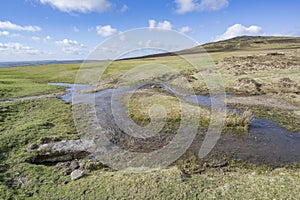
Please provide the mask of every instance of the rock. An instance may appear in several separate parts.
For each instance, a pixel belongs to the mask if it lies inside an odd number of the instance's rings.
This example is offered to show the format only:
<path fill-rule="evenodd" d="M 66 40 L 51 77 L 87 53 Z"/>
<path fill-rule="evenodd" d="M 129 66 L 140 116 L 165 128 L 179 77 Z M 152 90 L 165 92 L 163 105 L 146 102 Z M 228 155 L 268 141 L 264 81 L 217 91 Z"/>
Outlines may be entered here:
<path fill-rule="evenodd" d="M 27 179 L 26 177 L 17 177 L 16 179 L 17 183 L 19 186 L 20 187 L 24 187 L 26 185 Z"/>
<path fill-rule="evenodd" d="M 27 152 L 38 149 L 39 147 L 39 145 L 35 143 L 31 145 L 26 149 Z"/>
<path fill-rule="evenodd" d="M 84 175 L 85 172 L 86 171 L 77 169 L 75 170 L 70 174 L 71 178 L 72 181 L 76 180 L 80 178 Z"/>
<path fill-rule="evenodd" d="M 154 84 L 150 86 L 152 87 L 150 88 L 155 89 L 162 89 L 162 86 L 157 84 Z"/>
<path fill-rule="evenodd" d="M 36 164 L 40 164 L 55 163 L 60 162 L 71 161 L 75 159 L 79 159 L 83 158 L 87 156 L 91 153 L 90 150 L 93 146 L 93 142 L 89 140 L 63 140 L 63 141 L 47 143 L 48 144 L 41 144 L 36 150 L 36 155 L 26 160 L 27 162 Z"/>
<path fill-rule="evenodd" d="M 58 138 L 44 137 L 43 137 L 41 138 L 40 139 L 41 144 L 45 144 L 53 142 L 56 142 L 60 140 Z"/>
<path fill-rule="evenodd" d="M 74 171 L 74 170 L 79 168 L 79 164 L 77 160 L 74 160 L 70 163 L 69 168 L 70 170 Z"/>

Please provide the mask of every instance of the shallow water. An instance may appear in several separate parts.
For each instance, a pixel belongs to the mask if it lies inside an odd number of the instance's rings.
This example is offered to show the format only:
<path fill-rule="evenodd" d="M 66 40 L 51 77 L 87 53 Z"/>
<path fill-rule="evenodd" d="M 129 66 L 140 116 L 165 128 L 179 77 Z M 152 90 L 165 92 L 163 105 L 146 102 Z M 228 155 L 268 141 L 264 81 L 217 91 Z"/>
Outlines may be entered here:
<path fill-rule="evenodd" d="M 219 140 L 213 151 L 232 158 L 245 160 L 255 164 L 268 164 L 275 167 L 287 164 L 300 162 L 300 133 L 296 133 L 290 132 L 272 121 L 254 117 L 254 118 L 250 127 L 249 135 L 242 137 L 238 137 L 233 134 L 223 134 Z M 85 93 L 82 91 L 90 91 L 96 88 L 91 86 L 82 84 L 51 83 L 49 84 L 66 87 L 67 94 L 61 97 L 61 99 L 67 102 L 75 104 L 80 103 L 88 104 L 95 103 L 102 119 L 109 123 L 108 121 L 113 120 L 112 116 L 104 116 L 103 112 L 109 110 L 109 102 L 102 99 L 110 97 L 114 89 L 109 89 L 94 93 Z M 213 105 L 220 109 L 226 109 L 235 112 L 242 113 L 238 110 L 227 107 L 220 99 L 208 96 L 196 95 L 196 96 L 181 94 L 175 90 L 163 84 L 159 84 L 155 83 L 155 85 L 159 85 L 166 91 L 180 95 L 187 101 L 205 107 L 211 107 L 214 101 Z M 122 93 L 124 94 L 132 90 L 126 88 Z M 76 95 L 76 98 L 72 100 L 72 95 Z M 222 96 L 218 98 L 225 98 Z M 104 101 L 105 106 L 102 105 Z"/>

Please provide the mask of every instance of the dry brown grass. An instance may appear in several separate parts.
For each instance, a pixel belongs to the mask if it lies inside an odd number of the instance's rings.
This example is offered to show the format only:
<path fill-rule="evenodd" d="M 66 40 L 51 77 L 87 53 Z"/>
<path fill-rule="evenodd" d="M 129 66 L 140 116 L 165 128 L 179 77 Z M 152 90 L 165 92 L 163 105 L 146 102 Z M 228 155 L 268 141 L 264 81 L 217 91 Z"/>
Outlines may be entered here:
<path fill-rule="evenodd" d="M 227 117 L 226 120 L 226 127 L 233 128 L 239 127 L 243 129 L 244 131 L 248 131 L 249 128 L 251 124 L 252 120 L 254 116 L 250 110 L 246 110 L 240 115 L 236 113 L 230 112 Z"/>

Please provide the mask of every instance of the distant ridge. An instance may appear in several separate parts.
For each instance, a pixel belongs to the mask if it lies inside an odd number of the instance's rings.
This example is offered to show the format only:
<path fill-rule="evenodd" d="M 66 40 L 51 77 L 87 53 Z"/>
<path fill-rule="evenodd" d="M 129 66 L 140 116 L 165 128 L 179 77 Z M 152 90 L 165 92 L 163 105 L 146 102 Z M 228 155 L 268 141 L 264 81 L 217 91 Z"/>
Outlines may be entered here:
<path fill-rule="evenodd" d="M 179 51 L 147 55 L 143 56 L 134 57 L 118 59 L 119 60 L 126 60 L 146 58 L 151 58 L 169 56 L 181 55 L 190 54 L 194 54 L 220 52 L 248 51 L 265 50 L 295 49 L 300 49 L 300 37 L 295 37 L 261 36 L 239 36 L 226 40 L 208 43 Z M 100 60 L 65 60 L 61 61 L 57 60 L 48 60 L 44 61 L 38 61 L 4 62 L 0 62 L 0 68 L 12 67 L 25 66 L 32 66 L 54 64 L 67 64 L 89 62 L 103 62 Z"/>
<path fill-rule="evenodd" d="M 208 43 L 203 45 L 202 44 L 200 49 L 198 46 L 188 49 L 179 52 L 184 53 L 195 53 L 200 52 L 203 47 L 207 52 L 224 52 L 229 51 L 250 50 L 248 51 L 255 50 L 259 50 L 286 49 L 296 49 L 300 48 L 300 37 L 287 37 L 267 36 L 241 36 L 237 37 L 226 40 L 216 42 Z"/>
<path fill-rule="evenodd" d="M 210 53 L 217 52 L 243 51 L 267 50 L 294 49 L 300 49 L 300 37 L 288 37 L 266 36 L 240 36 L 226 40 L 208 43 L 183 50 L 175 52 L 163 53 L 143 56 L 130 58 L 120 59 L 123 60 L 143 58 L 150 58 L 167 56 L 178 55 L 193 54 L 197 54 L 206 52 Z"/>
<path fill-rule="evenodd" d="M 87 62 L 102 62 L 98 60 L 87 60 L 89 61 L 83 60 L 45 60 L 43 61 L 28 61 L 6 62 L 0 62 L 0 68 L 14 67 L 25 66 L 36 66 L 41 65 L 58 64 L 71 64 Z"/>

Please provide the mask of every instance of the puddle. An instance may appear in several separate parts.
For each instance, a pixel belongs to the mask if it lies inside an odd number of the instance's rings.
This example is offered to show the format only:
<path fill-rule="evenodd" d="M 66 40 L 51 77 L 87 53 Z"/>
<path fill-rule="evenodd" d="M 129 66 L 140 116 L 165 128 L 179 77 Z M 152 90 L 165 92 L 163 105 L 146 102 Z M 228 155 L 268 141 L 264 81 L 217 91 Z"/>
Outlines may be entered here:
<path fill-rule="evenodd" d="M 111 91 L 111 89 L 109 89 L 94 93 L 93 91 L 97 88 L 96 87 L 85 84 L 79 84 L 61 83 L 49 83 L 47 84 L 58 86 L 66 87 L 66 94 L 62 96 L 61 97 L 62 100 L 68 103 L 77 104 L 81 103 L 84 104 L 93 104 L 96 98 L 107 92 Z M 72 97 L 76 95 L 76 99 Z"/>
<path fill-rule="evenodd" d="M 250 133 L 242 138 L 241 137 L 233 136 L 233 134 L 223 134 L 216 145 L 211 154 L 225 155 L 231 158 L 244 160 L 256 164 L 267 164 L 274 167 L 278 167 L 288 164 L 300 162 L 300 133 L 296 133 L 290 132 L 272 121 L 254 117 L 254 118 L 250 127 Z M 94 93 L 86 93 L 86 91 L 91 91 L 95 89 L 94 87 L 88 85 L 80 84 L 52 83 L 48 83 L 53 85 L 66 87 L 67 94 L 61 97 L 62 100 L 73 104 L 80 103 L 89 104 L 93 102 L 95 103 L 99 119 L 100 119 L 106 124 L 114 125 L 113 120 L 113 116 L 107 112 L 110 110 L 111 99 L 109 99 L 114 89 L 108 89 Z M 223 102 L 218 99 L 200 95 L 193 96 L 181 94 L 165 85 L 155 83 L 156 85 L 160 85 L 166 91 L 180 95 L 187 101 L 205 107 L 217 106 L 217 108 L 230 110 L 234 112 L 241 113 L 239 110 L 233 109 L 225 106 Z M 199 140 L 195 149 L 199 148 L 203 137 L 198 135 L 195 140 Z M 72 101 L 72 95 L 76 95 L 76 101 Z M 126 89 L 121 93 L 124 94 L 131 89 Z M 221 96 L 218 98 L 225 98 Z"/>

